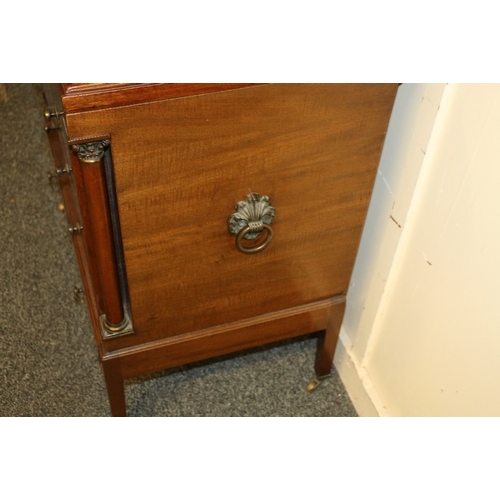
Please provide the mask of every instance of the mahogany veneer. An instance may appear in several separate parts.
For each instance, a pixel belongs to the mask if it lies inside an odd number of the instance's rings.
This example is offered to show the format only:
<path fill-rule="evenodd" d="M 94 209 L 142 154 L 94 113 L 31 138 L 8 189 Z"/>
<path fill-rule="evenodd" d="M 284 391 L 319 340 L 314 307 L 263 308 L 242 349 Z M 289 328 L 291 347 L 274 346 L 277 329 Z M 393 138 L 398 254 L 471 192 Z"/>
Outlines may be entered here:
<path fill-rule="evenodd" d="M 47 128 L 56 166 L 71 165 L 59 178 L 70 224 L 94 332 L 101 359 L 113 416 L 126 415 L 123 379 L 320 330 L 315 368 L 318 379 L 329 375 L 345 307 L 345 299 L 396 90 L 397 84 L 63 84 L 47 88 Z M 228 219 L 242 200 L 250 207 L 260 203 L 270 215 L 241 222 L 241 252 L 236 246 L 237 235 L 229 232 Z M 273 237 L 262 251 L 245 253 L 269 239 L 272 232 Z M 257 239 L 242 239 L 243 234 Z"/>

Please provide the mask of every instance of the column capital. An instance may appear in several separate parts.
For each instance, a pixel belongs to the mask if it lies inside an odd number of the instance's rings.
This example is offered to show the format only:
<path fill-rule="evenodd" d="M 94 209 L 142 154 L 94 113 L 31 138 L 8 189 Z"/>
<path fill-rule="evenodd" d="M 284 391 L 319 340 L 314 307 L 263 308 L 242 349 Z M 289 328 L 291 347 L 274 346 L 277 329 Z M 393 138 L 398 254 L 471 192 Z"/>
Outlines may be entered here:
<path fill-rule="evenodd" d="M 105 150 L 109 147 L 110 143 L 110 139 L 104 139 L 106 140 L 101 140 L 73 145 L 72 148 L 76 153 L 80 161 L 84 163 L 95 163 L 100 161 L 104 155 Z"/>

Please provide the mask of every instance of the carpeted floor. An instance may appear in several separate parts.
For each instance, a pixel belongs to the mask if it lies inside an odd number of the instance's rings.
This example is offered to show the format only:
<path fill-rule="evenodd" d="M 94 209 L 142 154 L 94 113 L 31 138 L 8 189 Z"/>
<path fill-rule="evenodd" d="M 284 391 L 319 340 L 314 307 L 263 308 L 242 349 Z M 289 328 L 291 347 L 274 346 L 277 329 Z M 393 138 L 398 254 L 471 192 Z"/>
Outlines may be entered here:
<path fill-rule="evenodd" d="M 85 305 L 76 303 L 73 298 L 73 287 L 80 283 L 64 213 L 58 211 L 59 193 L 47 180 L 47 172 L 53 168 L 46 136 L 43 127 L 43 97 L 40 85 L 22 84 L 0 85 L 0 416 L 110 416 L 105 387 Z M 310 336 L 304 339 L 205 362 L 126 382 L 126 394 L 129 416 L 324 416 L 349 417 L 357 415 L 336 372 L 311 394 L 304 389 L 313 376 L 315 340 Z"/>

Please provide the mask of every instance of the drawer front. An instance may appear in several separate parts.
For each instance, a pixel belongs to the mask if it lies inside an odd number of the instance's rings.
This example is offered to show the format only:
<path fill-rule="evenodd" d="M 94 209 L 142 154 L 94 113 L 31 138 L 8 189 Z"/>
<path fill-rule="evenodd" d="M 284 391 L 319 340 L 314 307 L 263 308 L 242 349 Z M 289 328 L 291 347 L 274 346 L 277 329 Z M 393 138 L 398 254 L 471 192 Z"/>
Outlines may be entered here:
<path fill-rule="evenodd" d="M 350 278 L 397 85 L 312 85 L 268 85 L 68 116 L 68 128 L 72 137 L 110 134 L 120 221 L 133 324 L 136 336 L 120 339 L 120 345 L 129 345 L 194 331 L 320 300 L 346 292 Z M 252 192 L 269 197 L 276 213 L 272 225 L 274 236 L 270 244 L 259 253 L 247 254 L 237 251 L 234 234 L 229 233 L 227 219 L 235 210 L 235 204 Z"/>

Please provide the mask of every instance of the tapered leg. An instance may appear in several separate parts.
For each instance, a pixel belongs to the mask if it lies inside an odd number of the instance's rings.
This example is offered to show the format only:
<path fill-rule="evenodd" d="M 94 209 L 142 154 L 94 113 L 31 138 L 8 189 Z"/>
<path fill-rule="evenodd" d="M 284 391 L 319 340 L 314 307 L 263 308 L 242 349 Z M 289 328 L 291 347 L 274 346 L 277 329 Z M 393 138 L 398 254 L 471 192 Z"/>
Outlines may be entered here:
<path fill-rule="evenodd" d="M 126 417 L 126 407 L 124 387 L 124 381 L 121 373 L 120 358 L 113 358 L 111 359 L 103 360 L 102 363 L 111 411 L 112 415 L 115 417 Z"/>
<path fill-rule="evenodd" d="M 322 380 L 329 376 L 332 368 L 333 360 L 337 344 L 345 309 L 345 300 L 332 306 L 330 310 L 328 324 L 326 330 L 320 333 L 318 338 L 315 365 L 316 378 L 308 385 L 307 390 L 310 392 L 320 384 Z"/>

